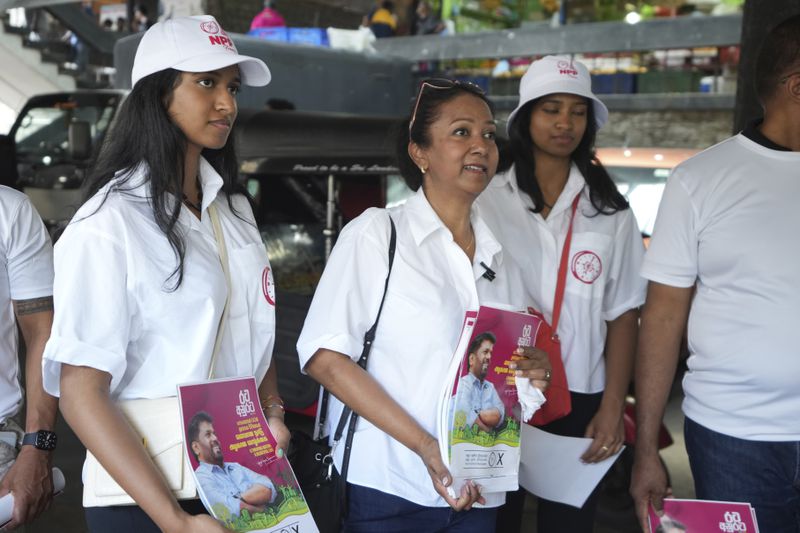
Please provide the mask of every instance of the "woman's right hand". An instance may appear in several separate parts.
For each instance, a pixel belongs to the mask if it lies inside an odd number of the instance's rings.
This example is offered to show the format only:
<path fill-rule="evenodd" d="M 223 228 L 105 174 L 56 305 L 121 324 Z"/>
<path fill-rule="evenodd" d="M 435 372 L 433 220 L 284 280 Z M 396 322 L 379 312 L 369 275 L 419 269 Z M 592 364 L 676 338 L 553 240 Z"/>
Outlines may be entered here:
<path fill-rule="evenodd" d="M 190 515 L 184 512 L 181 518 L 180 525 L 175 529 L 170 530 L 169 533 L 231 533 L 231 530 L 224 527 L 215 519 L 209 515 L 202 514 L 200 515 Z"/>
<path fill-rule="evenodd" d="M 417 452 L 424 463 L 431 478 L 435 490 L 455 511 L 470 510 L 475 503 L 485 504 L 485 500 L 481 494 L 479 486 L 470 481 L 462 488 L 457 499 L 449 495 L 448 488 L 452 483 L 452 477 L 449 471 L 442 461 L 438 442 L 429 434 Z"/>

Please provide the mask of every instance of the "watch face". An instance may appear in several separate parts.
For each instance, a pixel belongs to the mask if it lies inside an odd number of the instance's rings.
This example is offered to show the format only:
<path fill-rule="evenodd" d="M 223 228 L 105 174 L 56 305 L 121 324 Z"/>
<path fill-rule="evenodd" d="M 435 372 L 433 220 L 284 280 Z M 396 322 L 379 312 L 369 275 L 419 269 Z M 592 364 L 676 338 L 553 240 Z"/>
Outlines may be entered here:
<path fill-rule="evenodd" d="M 36 439 L 35 448 L 42 450 L 51 450 L 55 449 L 57 441 L 57 437 L 54 432 L 44 431 L 39 431 L 36 435 Z"/>

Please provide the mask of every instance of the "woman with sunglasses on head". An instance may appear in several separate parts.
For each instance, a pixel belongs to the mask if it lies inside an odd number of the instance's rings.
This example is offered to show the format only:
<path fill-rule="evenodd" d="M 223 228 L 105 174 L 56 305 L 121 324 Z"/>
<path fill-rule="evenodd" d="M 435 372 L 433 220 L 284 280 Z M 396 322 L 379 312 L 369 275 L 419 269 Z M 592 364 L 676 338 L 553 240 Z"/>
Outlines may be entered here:
<path fill-rule="evenodd" d="M 44 357 L 43 374 L 46 391 L 59 397 L 62 414 L 89 451 L 137 505 L 107 506 L 87 478 L 84 499 L 90 532 L 222 532 L 227 530 L 205 513 L 199 499 L 177 501 L 117 402 L 175 397 L 177 384 L 205 381 L 212 370 L 214 378 L 255 375 L 271 429 L 282 449 L 289 444 L 271 354 L 274 341 L 274 304 L 264 298 L 262 276 L 269 277 L 269 263 L 247 199 L 236 184 L 237 165 L 230 132 L 237 113 L 236 95 L 242 83 L 261 87 L 270 81 L 269 69 L 261 60 L 241 55 L 212 16 L 178 17 L 153 25 L 142 38 L 133 63 L 132 88 L 89 176 L 88 197 L 55 246 L 54 324 Z"/>
<path fill-rule="evenodd" d="M 360 416 L 353 442 L 348 475 L 348 513 L 345 532 L 403 531 L 436 532 L 444 531 L 484 533 L 494 531 L 495 508 L 504 501 L 504 493 L 482 494 L 479 486 L 469 482 L 454 499 L 446 491 L 452 480 L 441 458 L 436 432 L 437 402 L 467 311 L 476 311 L 481 302 L 500 302 L 525 310 L 530 301 L 525 297 L 521 275 L 471 205 L 495 173 L 498 157 L 491 103 L 478 87 L 448 80 L 429 80 L 422 83 L 410 118 L 402 127 L 396 144 L 400 170 L 408 186 L 417 192 L 404 205 L 390 209 L 369 209 L 343 229 L 320 281 L 297 346 L 302 368 L 339 399 L 328 410 L 327 424 L 335 429 L 344 403 Z M 366 371 L 355 363 L 362 351 L 362 339 L 378 314 L 389 268 L 390 217 L 396 227 L 396 248 L 380 318 Z M 550 368 L 546 353 L 527 348 L 517 370 L 539 388 L 546 388 Z M 341 471 L 344 445 L 335 447 L 335 466 Z M 494 282 L 489 280 L 482 263 L 495 272 Z"/>
<path fill-rule="evenodd" d="M 505 248 L 526 271 L 527 289 L 533 296 L 539 310 L 551 321 L 563 246 L 571 227 L 572 235 L 566 263 L 566 282 L 557 329 L 572 402 L 572 413 L 541 428 L 558 435 L 593 439 L 580 460 L 589 463 L 599 462 L 620 451 L 623 443 L 623 410 L 631 376 L 638 326 L 638 307 L 644 303 L 646 286 L 638 271 L 645 253 L 639 230 L 630 207 L 594 154 L 595 134 L 608 118 L 606 106 L 592 93 L 590 74 L 584 65 L 567 57 L 547 56 L 533 63 L 521 80 L 519 104 L 508 118 L 511 168 L 496 177 L 477 202 L 479 211 Z M 593 494 L 581 509 L 540 499 L 537 512 L 538 532 L 592 532 L 596 499 Z M 509 504 L 499 513 L 498 530 L 519 531 L 524 491 L 509 496 Z"/>

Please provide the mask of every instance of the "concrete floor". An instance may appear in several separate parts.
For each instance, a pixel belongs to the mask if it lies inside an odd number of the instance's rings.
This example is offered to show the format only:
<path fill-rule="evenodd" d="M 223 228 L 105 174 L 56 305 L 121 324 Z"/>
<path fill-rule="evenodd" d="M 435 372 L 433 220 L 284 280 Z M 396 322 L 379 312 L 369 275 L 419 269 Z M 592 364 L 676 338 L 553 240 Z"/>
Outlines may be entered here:
<path fill-rule="evenodd" d="M 55 453 L 54 464 L 62 469 L 66 477 L 67 485 L 64 493 L 55 498 L 50 509 L 25 530 L 29 533 L 85 533 L 86 529 L 81 502 L 81 469 L 85 451 L 81 444 L 63 420 L 59 420 L 58 430 L 59 438 L 59 445 Z M 683 417 L 680 407 L 682 397 L 679 383 L 674 388 L 666 413 L 665 422 L 675 442 L 672 446 L 662 451 L 662 456 L 668 468 L 672 481 L 674 496 L 681 498 L 694 498 L 693 485 L 684 446 L 682 433 Z M 603 501 L 602 505 L 613 512 L 605 513 L 613 516 L 606 518 L 598 518 L 594 533 L 639 533 L 635 518 L 631 513 L 626 511 L 627 502 L 621 497 L 614 501 Z M 536 507 L 534 497 L 529 497 L 525 509 L 525 516 L 521 533 L 536 533 L 535 520 Z"/>

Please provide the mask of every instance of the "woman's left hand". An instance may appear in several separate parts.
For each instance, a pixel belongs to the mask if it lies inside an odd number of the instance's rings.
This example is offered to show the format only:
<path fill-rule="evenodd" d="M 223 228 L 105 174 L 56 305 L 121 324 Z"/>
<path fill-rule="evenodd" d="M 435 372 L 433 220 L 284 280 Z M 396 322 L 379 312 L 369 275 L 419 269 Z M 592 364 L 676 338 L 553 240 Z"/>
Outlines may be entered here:
<path fill-rule="evenodd" d="M 518 347 L 512 354 L 523 357 L 510 363 L 509 368 L 515 371 L 515 376 L 520 377 L 529 378 L 533 386 L 539 388 L 543 393 L 549 387 L 552 368 L 548 355 L 545 351 L 532 347 Z"/>
<path fill-rule="evenodd" d="M 602 405 L 588 425 L 584 436 L 593 439 L 591 445 L 581 457 L 582 461 L 588 463 L 597 463 L 619 452 L 624 442 L 624 433 L 623 410 L 616 408 L 607 408 Z"/>
<path fill-rule="evenodd" d="M 286 426 L 282 417 L 274 416 L 268 416 L 267 421 L 271 432 L 277 442 L 276 454 L 281 458 L 287 452 L 290 440 L 290 432 L 287 426 Z"/>

